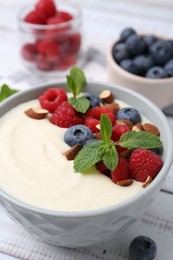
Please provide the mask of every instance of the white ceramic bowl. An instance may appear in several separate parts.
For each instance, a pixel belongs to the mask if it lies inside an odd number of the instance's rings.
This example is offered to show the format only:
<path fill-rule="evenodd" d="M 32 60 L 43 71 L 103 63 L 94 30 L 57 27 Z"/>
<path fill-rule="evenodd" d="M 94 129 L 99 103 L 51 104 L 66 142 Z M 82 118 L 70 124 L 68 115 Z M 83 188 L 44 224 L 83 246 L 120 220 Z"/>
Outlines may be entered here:
<path fill-rule="evenodd" d="M 118 204 L 104 208 L 95 210 L 76 212 L 69 212 L 55 211 L 34 207 L 16 199 L 0 189 L 0 202 L 6 211 L 12 219 L 21 225 L 28 231 L 36 236 L 43 241 L 60 246 L 71 247 L 79 247 L 91 245 L 111 238 L 127 229 L 136 219 L 140 217 L 149 206 L 160 190 L 163 183 L 170 169 L 173 159 L 173 141 L 171 129 L 163 113 L 150 101 L 148 99 L 133 91 L 125 88 L 114 85 L 108 85 L 90 82 L 87 85 L 86 91 L 92 92 L 97 94 L 106 89 L 110 89 L 116 98 L 120 99 L 136 108 L 152 122 L 159 127 L 161 134 L 161 139 L 164 145 L 163 156 L 164 165 L 160 172 L 152 183 L 147 188 L 143 189 L 139 193 L 128 199 Z M 48 87 L 53 87 L 59 85 L 66 88 L 66 83 L 60 82 L 57 84 L 46 85 L 39 87 L 33 88 L 29 90 L 18 93 L 11 97 L 0 105 L 0 116 L 1 116 L 14 107 L 21 103 L 37 97 Z"/>
<path fill-rule="evenodd" d="M 112 54 L 112 50 L 115 43 L 115 42 L 108 48 L 107 55 L 107 61 L 108 79 L 110 83 L 114 83 L 121 86 L 124 86 L 130 89 L 134 90 L 150 99 L 151 100 L 161 109 L 170 105 L 173 103 L 173 98 L 172 100 L 173 92 L 173 77 L 169 78 L 159 79 L 154 79 L 146 78 L 139 76 L 133 74 L 126 71 L 119 66 L 113 58 Z"/>

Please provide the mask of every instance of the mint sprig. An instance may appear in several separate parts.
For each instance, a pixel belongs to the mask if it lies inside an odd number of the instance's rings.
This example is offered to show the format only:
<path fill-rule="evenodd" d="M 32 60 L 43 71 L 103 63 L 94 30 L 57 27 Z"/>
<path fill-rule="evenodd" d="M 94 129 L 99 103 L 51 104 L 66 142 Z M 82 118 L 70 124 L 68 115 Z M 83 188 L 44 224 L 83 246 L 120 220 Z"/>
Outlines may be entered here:
<path fill-rule="evenodd" d="M 110 143 L 110 139 L 112 134 L 112 125 L 110 120 L 109 117 L 104 114 L 102 114 L 100 124 L 100 131 L 101 137 L 104 142 L 109 144 Z"/>
<path fill-rule="evenodd" d="M 18 90 L 16 89 L 11 89 L 7 84 L 3 84 L 0 89 L 0 102 L 4 101 L 6 99 L 12 95 L 18 92 Z"/>
<path fill-rule="evenodd" d="M 151 133 L 143 131 L 139 132 L 128 132 L 122 135 L 119 141 L 115 143 L 110 139 L 112 134 L 112 125 L 110 120 L 108 116 L 102 113 L 100 123 L 100 132 L 102 140 L 97 141 L 89 143 L 82 148 L 77 155 L 74 160 L 74 168 L 75 172 L 83 172 L 100 161 L 104 160 L 103 161 L 106 167 L 112 171 L 117 167 L 118 163 L 118 159 L 117 147 L 120 146 L 128 149 L 129 150 L 133 150 L 137 148 L 144 148 L 149 149 L 158 148 L 162 148 L 162 143 L 159 137 Z"/>
<path fill-rule="evenodd" d="M 67 80 L 67 86 L 69 90 L 73 95 L 73 97 L 71 97 L 68 99 L 69 103 L 73 106 L 76 111 L 83 113 L 85 113 L 89 107 L 90 103 L 88 99 L 85 97 L 79 97 L 79 95 L 82 91 L 84 87 L 86 84 L 86 80 L 84 72 L 79 68 L 75 67 L 73 67 L 70 71 L 70 75 L 68 75 L 66 76 Z"/>
<path fill-rule="evenodd" d="M 131 131 L 126 133 L 121 136 L 119 141 L 119 145 L 130 150 L 141 147 L 142 148 L 151 149 L 156 148 L 160 148 L 162 147 L 162 143 L 159 137 L 159 136 L 153 134 L 149 132 L 143 131 L 139 132 L 135 132 Z"/>
<path fill-rule="evenodd" d="M 110 138 L 112 134 L 112 125 L 110 119 L 104 114 L 101 115 L 100 125 L 101 129 L 100 132 L 102 140 L 94 141 L 96 142 L 89 143 L 82 148 L 75 158 L 74 163 L 74 168 L 75 172 L 82 172 L 94 165 L 98 162 L 102 160 L 108 169 L 113 170 L 116 168 L 118 161 L 118 154 L 116 150 L 114 142 L 110 140 Z"/>
<path fill-rule="evenodd" d="M 104 151 L 103 146 L 104 146 L 104 142 L 101 140 L 97 140 L 99 141 L 92 142 L 85 145 L 80 151 L 75 158 L 74 163 L 74 168 L 75 172 L 82 172 L 94 165 L 98 162 L 102 160 L 103 155 Z"/>

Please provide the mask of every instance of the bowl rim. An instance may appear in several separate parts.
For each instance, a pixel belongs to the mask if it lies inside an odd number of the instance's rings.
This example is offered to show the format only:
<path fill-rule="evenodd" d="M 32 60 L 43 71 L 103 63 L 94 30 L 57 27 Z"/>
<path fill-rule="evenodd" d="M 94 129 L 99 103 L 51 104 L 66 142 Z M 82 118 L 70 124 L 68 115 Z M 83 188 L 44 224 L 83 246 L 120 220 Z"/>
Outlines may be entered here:
<path fill-rule="evenodd" d="M 118 40 L 113 42 L 109 45 L 107 53 L 108 61 L 113 69 L 113 70 L 118 72 L 120 74 L 127 79 L 129 79 L 135 82 L 137 82 L 141 84 L 141 86 L 143 82 L 146 83 L 145 88 L 151 84 L 153 85 L 164 84 L 168 84 L 173 83 L 173 77 L 170 77 L 158 79 L 147 78 L 133 74 L 127 71 L 120 67 L 116 61 L 114 59 L 112 53 L 114 45 L 118 43 L 119 42 Z"/>
<path fill-rule="evenodd" d="M 87 217 L 92 217 L 106 214 L 114 212 L 116 210 L 117 212 L 122 209 L 128 207 L 132 204 L 140 200 L 144 197 L 146 193 L 150 194 L 151 191 L 161 183 L 168 173 L 171 167 L 173 160 L 173 155 L 172 142 L 168 142 L 168 146 L 166 147 L 167 151 L 167 156 L 162 168 L 160 172 L 155 179 L 147 188 L 143 189 L 139 192 L 131 197 L 123 201 L 110 206 L 105 207 L 92 210 L 72 211 L 63 211 L 53 210 L 42 208 L 37 207 L 26 203 L 17 199 L 6 192 L 0 188 L 0 204 L 2 198 L 2 205 L 3 203 L 3 199 L 12 203 L 13 204 L 31 212 L 49 216 L 63 217 L 68 218 L 74 218 L 78 217 L 82 218 Z M 151 101 L 149 99 L 133 90 L 114 84 L 105 83 L 91 80 L 87 82 L 90 86 L 90 84 L 99 86 L 106 87 L 112 90 L 114 89 L 127 94 L 133 96 L 138 99 L 145 103 L 154 110 L 162 121 L 165 127 L 165 134 L 168 140 L 173 140 L 173 136 L 172 132 L 171 127 L 166 117 L 160 109 Z M 11 96 L 0 104 L 0 109 L 7 105 L 12 101 L 15 101 L 19 99 L 24 96 L 28 96 L 29 93 L 45 90 L 49 87 L 54 87 L 58 85 L 66 85 L 66 81 L 57 81 L 56 82 L 46 83 L 37 85 L 31 89 L 27 89 L 20 92 L 20 91 Z"/>

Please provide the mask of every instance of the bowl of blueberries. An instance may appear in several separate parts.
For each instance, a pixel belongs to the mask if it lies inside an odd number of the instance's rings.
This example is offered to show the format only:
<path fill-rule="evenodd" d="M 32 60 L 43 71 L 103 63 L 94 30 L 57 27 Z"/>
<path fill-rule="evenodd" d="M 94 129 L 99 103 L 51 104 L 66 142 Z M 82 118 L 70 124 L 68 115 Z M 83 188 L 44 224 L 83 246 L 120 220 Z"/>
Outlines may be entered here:
<path fill-rule="evenodd" d="M 151 34 L 145 34 L 139 33 L 133 28 L 129 27 L 122 30 L 120 34 L 119 39 L 114 41 L 111 45 L 108 51 L 107 58 L 107 64 L 109 81 L 113 83 L 127 87 L 136 91 L 140 93 L 153 101 L 158 107 L 163 108 L 168 106 L 172 104 L 173 84 L 173 39 L 165 38 L 157 35 Z"/>

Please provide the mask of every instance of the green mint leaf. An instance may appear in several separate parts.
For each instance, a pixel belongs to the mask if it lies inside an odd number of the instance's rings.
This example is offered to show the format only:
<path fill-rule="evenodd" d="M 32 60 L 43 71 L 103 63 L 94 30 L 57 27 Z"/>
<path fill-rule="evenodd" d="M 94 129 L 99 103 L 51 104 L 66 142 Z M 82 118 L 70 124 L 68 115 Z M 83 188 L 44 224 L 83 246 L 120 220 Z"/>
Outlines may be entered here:
<path fill-rule="evenodd" d="M 70 72 L 70 75 L 74 83 L 75 87 L 75 92 L 76 96 L 79 95 L 86 83 L 86 79 L 84 73 L 81 69 L 77 67 L 73 67 Z"/>
<path fill-rule="evenodd" d="M 112 133 L 112 124 L 108 116 L 104 114 L 101 115 L 100 126 L 100 132 L 102 139 L 105 143 L 109 143 L 110 141 L 110 140 Z"/>
<path fill-rule="evenodd" d="M 88 99 L 84 97 L 74 98 L 76 97 L 72 97 L 68 99 L 69 103 L 73 106 L 76 111 L 83 113 L 85 113 L 88 109 L 90 105 L 90 103 Z"/>
<path fill-rule="evenodd" d="M 12 95 L 18 92 L 19 91 L 15 89 L 11 89 L 7 84 L 3 84 L 0 90 L 0 102 L 1 102 Z"/>
<path fill-rule="evenodd" d="M 75 97 L 80 94 L 80 93 L 83 89 L 86 83 L 86 79 L 84 73 L 80 68 L 74 67 L 70 70 L 70 75 L 69 75 L 65 78 L 67 78 L 67 85 L 71 93 L 72 92 L 74 96 Z"/>
<path fill-rule="evenodd" d="M 87 169 L 94 165 L 98 162 L 102 160 L 103 155 L 104 151 L 104 143 L 102 140 L 98 140 L 87 144 L 81 149 L 77 155 L 74 160 L 74 168 L 75 172 L 82 172 Z"/>
<path fill-rule="evenodd" d="M 135 132 L 131 131 L 133 132 L 128 132 L 122 135 L 119 141 L 119 145 L 130 150 L 132 150 L 139 147 L 149 149 L 156 148 L 160 148 L 162 147 L 162 143 L 159 137 L 159 136 L 153 134 L 148 132 L 143 131 L 139 132 Z"/>
<path fill-rule="evenodd" d="M 66 77 L 67 81 L 67 85 L 70 92 L 73 93 L 74 93 L 73 78 L 72 80 L 71 76 L 67 75 Z"/>
<path fill-rule="evenodd" d="M 109 145 L 109 147 L 105 153 L 103 157 L 103 161 L 106 167 L 112 171 L 117 167 L 118 163 L 118 154 L 116 149 L 114 145 Z"/>

